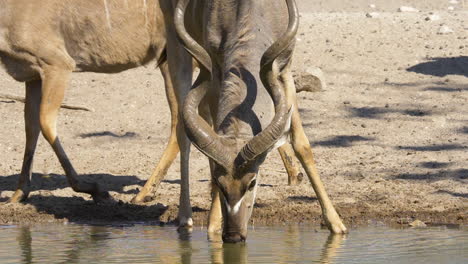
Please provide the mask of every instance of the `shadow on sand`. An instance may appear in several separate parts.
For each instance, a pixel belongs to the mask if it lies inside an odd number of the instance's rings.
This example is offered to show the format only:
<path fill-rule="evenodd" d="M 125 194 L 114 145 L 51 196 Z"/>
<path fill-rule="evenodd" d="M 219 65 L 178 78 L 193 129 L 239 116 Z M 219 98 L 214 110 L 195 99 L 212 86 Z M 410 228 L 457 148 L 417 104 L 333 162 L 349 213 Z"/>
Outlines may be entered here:
<path fill-rule="evenodd" d="M 438 57 L 430 59 L 430 61 L 421 63 L 413 66 L 407 69 L 407 71 L 412 72 L 428 75 L 436 76 L 440 77 L 444 77 L 448 75 L 459 75 L 463 76 L 468 77 L 468 56 L 461 56 L 457 57 Z"/>
<path fill-rule="evenodd" d="M 98 183 L 103 190 L 129 194 L 133 194 L 137 192 L 137 190 L 124 191 L 124 187 L 132 185 L 144 186 L 145 181 L 135 176 L 117 176 L 109 174 L 85 174 L 83 175 L 79 175 L 79 179 L 85 181 Z M 31 186 L 31 191 L 40 190 L 46 190 L 51 191 L 66 188 L 70 186 L 67 181 L 66 177 L 63 175 L 53 174 L 45 175 L 36 173 L 32 175 Z M 19 175 L 15 174 L 16 175 L 0 176 L 0 191 L 15 191 L 18 183 Z"/>

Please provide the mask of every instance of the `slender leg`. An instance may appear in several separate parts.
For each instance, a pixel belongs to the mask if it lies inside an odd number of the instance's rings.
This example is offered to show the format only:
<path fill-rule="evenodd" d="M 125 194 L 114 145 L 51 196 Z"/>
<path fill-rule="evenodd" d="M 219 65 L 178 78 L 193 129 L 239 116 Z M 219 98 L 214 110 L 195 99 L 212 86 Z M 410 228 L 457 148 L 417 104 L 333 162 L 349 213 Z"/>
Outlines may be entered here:
<path fill-rule="evenodd" d="M 144 202 L 147 196 L 151 195 L 151 193 L 156 191 L 167 172 L 167 171 L 179 152 L 179 146 L 177 140 L 177 127 L 179 111 L 178 110 L 178 104 L 171 78 L 170 77 L 169 68 L 167 63 L 163 63 L 160 67 L 161 72 L 164 78 L 166 90 L 166 95 L 169 105 L 171 113 L 171 133 L 165 150 L 159 162 L 153 172 L 151 176 L 147 181 L 141 190 L 132 200 L 133 203 L 139 203 Z"/>
<path fill-rule="evenodd" d="M 322 181 L 319 176 L 315 163 L 309 141 L 304 131 L 298 109 L 296 97 L 296 93 L 293 79 L 289 69 L 286 69 L 281 78 L 286 90 L 286 95 L 288 102 L 288 104 L 293 106 L 293 110 L 291 126 L 291 137 L 293 149 L 305 170 L 320 203 L 322 210 L 324 221 L 332 233 L 346 233 L 347 229 L 340 218 L 333 205 L 325 189 Z"/>
<path fill-rule="evenodd" d="M 19 202 L 27 199 L 30 191 L 30 183 L 32 172 L 33 160 L 38 139 L 40 133 L 39 114 L 39 109 L 41 97 L 41 79 L 36 81 L 26 82 L 25 87 L 26 91 L 24 115 L 26 138 L 26 144 L 22 168 L 17 189 L 14 194 L 10 199 L 9 202 Z"/>
<path fill-rule="evenodd" d="M 178 212 L 179 227 L 184 227 L 189 228 L 193 226 L 192 213 L 190 198 L 189 175 L 189 166 L 190 146 L 190 142 L 187 137 L 183 125 L 179 122 L 177 131 L 177 135 L 179 143 L 181 156 L 180 159 L 181 185 L 181 189 L 179 203 L 179 214 Z"/>
<path fill-rule="evenodd" d="M 168 25 L 166 29 L 168 35 L 167 44 L 168 64 L 172 82 L 176 95 L 179 107 L 179 120 L 182 120 L 180 113 L 182 113 L 181 108 L 188 92 L 192 84 L 192 58 L 185 50 L 176 38 L 175 29 L 172 25 L 172 21 L 170 16 L 166 16 L 166 21 Z M 177 139 L 180 151 L 180 158 L 181 186 L 179 210 L 178 217 L 179 223 L 179 227 L 187 227 L 189 228 L 193 226 L 192 211 L 190 200 L 189 183 L 189 168 L 190 142 L 185 132 L 185 129 L 182 122 L 178 122 L 177 127 Z M 161 4 L 170 4 L 168 1 Z"/>
<path fill-rule="evenodd" d="M 301 182 L 302 182 L 303 176 L 302 172 L 300 172 L 299 165 L 293 149 L 290 143 L 288 142 L 282 146 L 278 148 L 278 150 L 288 175 L 288 185 L 292 186 L 297 185 Z"/>
<path fill-rule="evenodd" d="M 208 221 L 208 236 L 209 240 L 212 240 L 214 234 L 222 230 L 222 216 L 219 190 L 217 186 L 211 182 L 211 193 L 212 201 Z M 212 115 L 210 107 L 210 103 L 208 100 L 204 100 L 200 105 L 199 110 L 200 115 L 206 120 L 208 124 L 212 125 L 212 120 L 211 115 Z M 210 175 L 213 175 L 213 164 L 214 163 L 210 162 Z"/>
<path fill-rule="evenodd" d="M 219 233 L 222 229 L 222 215 L 221 206 L 220 195 L 218 187 L 214 184 L 212 182 L 211 186 L 212 190 L 211 194 L 212 196 L 212 202 L 209 215 L 208 228 L 208 235 L 210 239 L 211 240 L 212 240 L 210 236 L 216 233 Z"/>
<path fill-rule="evenodd" d="M 40 117 L 39 117 L 42 134 L 52 147 L 60 162 L 65 172 L 68 181 L 74 191 L 91 194 L 95 202 L 99 202 L 109 198 L 109 194 L 106 192 L 101 192 L 97 184 L 77 180 L 77 174 L 73 167 L 62 146 L 59 139 L 56 126 L 59 109 L 63 100 L 65 89 L 68 83 L 71 71 L 61 69 L 50 66 L 45 69 L 42 76 L 42 95 L 40 105 Z"/>

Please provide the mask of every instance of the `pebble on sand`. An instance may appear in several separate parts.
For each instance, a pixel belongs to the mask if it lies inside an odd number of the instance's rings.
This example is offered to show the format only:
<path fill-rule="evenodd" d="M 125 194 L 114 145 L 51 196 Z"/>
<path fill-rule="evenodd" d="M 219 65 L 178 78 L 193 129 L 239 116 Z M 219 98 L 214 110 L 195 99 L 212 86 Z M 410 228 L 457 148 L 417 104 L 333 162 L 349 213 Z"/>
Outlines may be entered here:
<path fill-rule="evenodd" d="M 439 30 L 438 33 L 439 34 L 441 35 L 450 34 L 454 32 L 451 28 L 446 25 L 442 25 Z"/>
<path fill-rule="evenodd" d="M 440 15 L 436 14 L 432 14 L 425 18 L 426 21 L 437 21 L 441 19 Z"/>
<path fill-rule="evenodd" d="M 401 6 L 398 10 L 398 12 L 419 12 L 419 10 L 415 8 L 407 6 Z"/>
<path fill-rule="evenodd" d="M 366 13 L 366 17 L 371 18 L 376 18 L 380 16 L 380 13 L 376 12 L 368 12 L 370 13 Z"/>

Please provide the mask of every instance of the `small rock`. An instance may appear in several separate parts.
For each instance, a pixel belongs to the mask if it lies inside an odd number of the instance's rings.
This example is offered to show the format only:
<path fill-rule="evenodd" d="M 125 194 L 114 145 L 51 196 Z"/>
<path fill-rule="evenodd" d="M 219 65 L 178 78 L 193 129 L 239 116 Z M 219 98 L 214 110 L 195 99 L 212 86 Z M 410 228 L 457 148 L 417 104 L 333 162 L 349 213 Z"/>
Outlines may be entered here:
<path fill-rule="evenodd" d="M 446 9 L 448 9 L 448 11 L 453 11 L 456 9 L 452 6 L 450 6 Z"/>
<path fill-rule="evenodd" d="M 442 25 L 438 32 L 438 34 L 442 35 L 449 34 L 453 33 L 454 31 L 446 25 Z"/>
<path fill-rule="evenodd" d="M 371 4 L 368 6 L 372 9 L 375 9 L 376 7 L 376 5 L 375 4 Z"/>
<path fill-rule="evenodd" d="M 415 8 L 407 6 L 401 6 L 398 10 L 398 12 L 419 12 L 419 10 Z"/>
<path fill-rule="evenodd" d="M 414 227 L 427 227 L 427 225 L 423 222 L 419 220 L 414 220 L 413 222 L 409 223 L 409 226 Z"/>
<path fill-rule="evenodd" d="M 305 71 L 298 74 L 294 76 L 296 88 L 296 92 L 300 92 L 304 91 L 311 92 L 318 92 L 326 89 L 326 84 L 324 75 L 323 71 L 319 68 L 313 67 L 308 67 Z"/>
<path fill-rule="evenodd" d="M 371 18 L 376 18 L 380 16 L 381 15 L 377 12 L 368 12 L 370 13 L 366 13 L 366 17 Z"/>
<path fill-rule="evenodd" d="M 432 14 L 425 18 L 426 21 L 437 21 L 441 19 L 441 18 L 440 16 L 436 14 Z"/>

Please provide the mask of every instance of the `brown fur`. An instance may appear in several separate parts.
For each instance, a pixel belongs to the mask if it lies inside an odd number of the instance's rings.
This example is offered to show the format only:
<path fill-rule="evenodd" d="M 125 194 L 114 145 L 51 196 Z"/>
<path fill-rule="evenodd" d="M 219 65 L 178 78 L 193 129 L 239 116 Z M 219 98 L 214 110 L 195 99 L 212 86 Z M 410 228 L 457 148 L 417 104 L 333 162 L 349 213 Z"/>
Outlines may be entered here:
<path fill-rule="evenodd" d="M 0 0 L 0 54 L 0 58 L 8 73 L 17 80 L 23 82 L 38 79 L 43 73 L 43 65 L 52 65 L 72 71 L 88 71 L 110 73 L 118 72 L 145 64 L 162 55 L 165 47 L 166 38 L 163 20 L 158 0 L 137 0 L 133 1 L 115 0 L 39 0 L 35 1 L 23 0 Z"/>
<path fill-rule="evenodd" d="M 15 79 L 26 84 L 25 114 L 26 148 L 18 188 L 10 201 L 17 202 L 28 197 L 33 158 L 38 138 L 41 131 L 54 150 L 65 172 L 70 184 L 75 191 L 89 193 L 97 201 L 108 198 L 108 194 L 101 191 L 97 184 L 82 182 L 77 179 L 77 175 L 58 138 L 56 119 L 72 71 L 87 71 L 113 73 L 143 65 L 156 58 L 161 61 L 165 59 L 166 37 L 164 16 L 160 8 L 160 0 L 10 0 L 0 0 L 0 60 L 7 72 Z M 179 151 L 175 133 L 177 121 L 177 116 L 172 115 L 171 138 L 161 160 L 152 176 L 153 180 L 163 176 Z M 165 64 L 160 67 L 165 80 L 168 99 L 172 112 L 177 115 L 178 111 L 171 79 L 168 73 L 169 67 Z M 147 186 L 146 191 L 151 191 Z"/>

